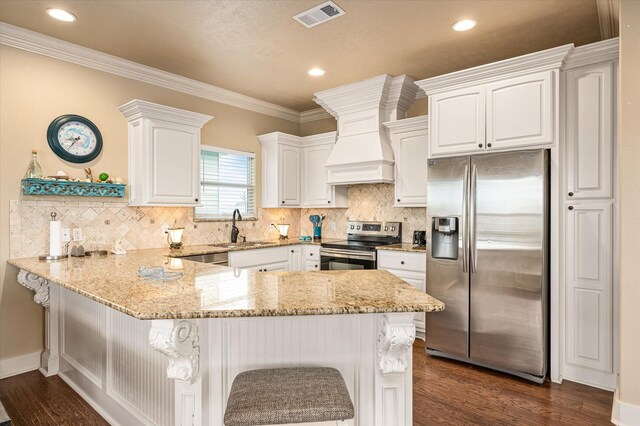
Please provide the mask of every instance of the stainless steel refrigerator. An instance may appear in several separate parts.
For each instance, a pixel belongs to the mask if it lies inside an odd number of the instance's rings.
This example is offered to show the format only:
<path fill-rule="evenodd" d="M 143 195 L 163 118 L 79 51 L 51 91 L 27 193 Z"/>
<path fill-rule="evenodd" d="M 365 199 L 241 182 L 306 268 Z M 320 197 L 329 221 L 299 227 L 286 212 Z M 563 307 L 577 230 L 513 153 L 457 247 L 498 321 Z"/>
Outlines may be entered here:
<path fill-rule="evenodd" d="M 549 235 L 549 155 L 545 149 L 428 160 L 427 220 L 428 233 L 427 256 L 427 292 L 445 303 L 445 311 L 426 316 L 426 343 L 427 353 L 469 362 L 513 374 L 541 383 L 547 372 L 548 331 Z"/>

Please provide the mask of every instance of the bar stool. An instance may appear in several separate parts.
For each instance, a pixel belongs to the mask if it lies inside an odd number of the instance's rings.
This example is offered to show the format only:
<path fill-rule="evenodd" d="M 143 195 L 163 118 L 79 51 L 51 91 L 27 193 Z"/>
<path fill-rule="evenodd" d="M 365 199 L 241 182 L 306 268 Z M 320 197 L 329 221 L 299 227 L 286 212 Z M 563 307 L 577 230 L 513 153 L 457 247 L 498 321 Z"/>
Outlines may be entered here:
<path fill-rule="evenodd" d="M 247 426 L 302 423 L 310 423 L 345 426 L 353 424 L 354 408 L 343 378 L 339 371 L 333 368 L 321 367 L 297 367 L 293 368 L 259 369 L 243 372 L 236 376 L 233 382 L 224 417 L 224 426 Z"/>

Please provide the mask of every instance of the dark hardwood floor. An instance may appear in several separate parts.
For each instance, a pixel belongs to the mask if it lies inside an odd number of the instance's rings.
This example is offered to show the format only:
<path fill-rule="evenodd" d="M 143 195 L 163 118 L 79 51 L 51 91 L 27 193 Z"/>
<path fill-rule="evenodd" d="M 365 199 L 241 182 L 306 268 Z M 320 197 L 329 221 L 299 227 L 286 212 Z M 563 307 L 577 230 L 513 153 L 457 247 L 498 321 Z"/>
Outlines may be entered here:
<path fill-rule="evenodd" d="M 511 376 L 458 362 L 425 356 L 423 342 L 417 339 L 414 348 L 414 425 L 454 425 L 609 425 L 613 394 L 608 392 L 565 381 L 562 385 L 546 382 L 542 387 Z M 0 400 L 15 425 L 107 425 L 105 421 L 65 383 L 57 376 L 45 378 L 37 371 L 27 373 L 0 380 Z"/>
<path fill-rule="evenodd" d="M 414 397 L 414 425 L 432 425 L 436 424 L 459 425 L 609 425 L 613 398 L 613 393 L 566 381 L 561 385 L 547 381 L 542 386 L 498 372 L 458 362 L 424 355 L 424 343 L 417 338 L 414 347 L 413 393 Z"/>

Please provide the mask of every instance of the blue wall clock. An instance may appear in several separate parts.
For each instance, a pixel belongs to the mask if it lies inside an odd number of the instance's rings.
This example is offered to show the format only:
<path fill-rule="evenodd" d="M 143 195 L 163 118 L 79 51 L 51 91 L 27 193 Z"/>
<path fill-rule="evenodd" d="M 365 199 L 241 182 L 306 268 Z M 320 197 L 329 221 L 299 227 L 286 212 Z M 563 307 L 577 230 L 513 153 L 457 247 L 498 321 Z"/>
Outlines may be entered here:
<path fill-rule="evenodd" d="M 56 118 L 50 124 L 47 131 L 47 136 L 48 144 L 55 154 L 64 160 L 74 163 L 85 163 L 94 159 L 100 154 L 103 144 L 102 137 L 100 132 L 93 122 L 86 118 L 78 115 L 68 114 Z"/>

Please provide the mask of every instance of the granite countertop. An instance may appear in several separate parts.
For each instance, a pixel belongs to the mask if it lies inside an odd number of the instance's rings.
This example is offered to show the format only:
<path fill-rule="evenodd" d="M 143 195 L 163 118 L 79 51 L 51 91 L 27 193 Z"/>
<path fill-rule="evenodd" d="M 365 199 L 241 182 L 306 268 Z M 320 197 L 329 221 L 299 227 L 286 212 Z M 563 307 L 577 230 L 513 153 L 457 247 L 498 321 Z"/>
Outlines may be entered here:
<path fill-rule="evenodd" d="M 398 243 L 400 244 L 395 244 L 380 246 L 376 247 L 377 250 L 383 250 L 400 251 L 407 252 L 426 253 L 426 246 L 416 246 L 412 244 L 406 243 Z"/>
<path fill-rule="evenodd" d="M 347 271 L 260 272 L 182 260 L 184 276 L 177 281 L 164 281 L 138 277 L 138 266 L 154 267 L 167 264 L 166 249 L 132 250 L 121 256 L 112 255 L 102 258 L 71 258 L 57 262 L 43 262 L 36 258 L 10 259 L 8 263 L 121 312 L 139 319 L 174 319 L 308 315 L 408 312 L 429 312 L 444 310 L 444 304 L 391 274 L 381 270 Z"/>

